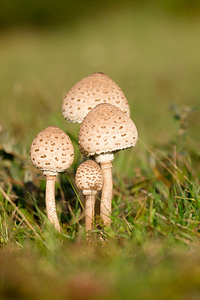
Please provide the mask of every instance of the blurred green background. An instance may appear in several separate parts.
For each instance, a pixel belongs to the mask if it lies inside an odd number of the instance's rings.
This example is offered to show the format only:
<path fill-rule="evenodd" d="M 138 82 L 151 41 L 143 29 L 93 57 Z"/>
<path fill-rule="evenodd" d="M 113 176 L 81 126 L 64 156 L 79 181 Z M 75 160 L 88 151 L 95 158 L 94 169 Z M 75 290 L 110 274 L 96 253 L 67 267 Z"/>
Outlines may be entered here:
<path fill-rule="evenodd" d="M 148 1 L 90 1 L 50 1 L 0 0 L 0 97 L 1 101 L 0 118 L 1 129 L 12 136 L 24 146 L 28 148 L 36 133 L 48 125 L 56 125 L 77 136 L 79 126 L 67 123 L 63 118 L 61 112 L 61 105 L 65 94 L 73 85 L 83 77 L 98 71 L 104 72 L 120 85 L 126 96 L 131 106 L 131 115 L 138 127 L 140 138 L 149 144 L 162 142 L 176 134 L 177 125 L 169 108 L 171 104 L 180 107 L 186 105 L 198 109 L 190 115 L 189 124 L 190 141 L 194 146 L 199 136 L 199 114 L 198 110 L 200 94 L 199 80 L 200 76 L 200 2 L 184 0 Z"/>
<path fill-rule="evenodd" d="M 189 0 L 94 1 L 34 0 L 0 0 L 0 164 L 0 188 L 5 190 L 5 195 L 0 194 L 0 287 L 1 299 L 110 299 L 149 299 L 151 294 L 154 299 L 199 299 L 200 283 L 199 238 L 200 234 L 199 165 L 200 145 L 199 141 L 200 67 L 200 0 Z M 93 244 L 85 245 L 84 222 L 82 213 L 78 206 L 78 197 L 74 195 L 68 178 L 74 183 L 74 174 L 80 161 L 77 143 L 79 125 L 68 123 L 62 116 L 61 107 L 65 94 L 81 78 L 98 71 L 104 72 L 122 87 L 130 105 L 132 118 L 138 129 L 140 140 L 135 148 L 118 153 L 113 163 L 114 194 L 113 201 L 113 226 L 105 232 L 105 242 L 98 238 Z M 74 137 L 75 161 L 67 176 L 61 175 L 56 187 L 56 197 L 64 234 L 57 236 L 48 225 L 45 218 L 44 195 L 45 184 L 29 160 L 30 144 L 37 133 L 49 125 L 59 126 Z M 23 222 L 23 213 L 32 225 L 33 230 Z M 10 204 L 12 200 L 16 204 L 22 215 Z M 42 238 L 38 240 L 35 231 Z"/>

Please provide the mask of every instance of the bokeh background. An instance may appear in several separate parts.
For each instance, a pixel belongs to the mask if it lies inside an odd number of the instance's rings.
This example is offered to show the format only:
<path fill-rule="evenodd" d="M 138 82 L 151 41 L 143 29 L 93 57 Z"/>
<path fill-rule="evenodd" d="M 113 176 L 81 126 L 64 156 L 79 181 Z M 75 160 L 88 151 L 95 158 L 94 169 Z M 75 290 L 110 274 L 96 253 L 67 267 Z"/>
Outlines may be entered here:
<path fill-rule="evenodd" d="M 200 99 L 200 0 L 103 0 L 99 1 L 51 0 L 0 0 L 0 295 L 0 299 L 79 299 L 120 299 L 178 299 L 200 300 L 200 201 L 199 194 L 200 154 L 199 113 Z M 74 174 L 82 158 L 79 153 L 77 142 L 79 125 L 68 123 L 62 116 L 61 107 L 65 94 L 80 79 L 94 72 L 104 72 L 120 85 L 130 104 L 132 118 L 137 126 L 140 138 L 135 148 L 116 153 L 113 163 L 113 198 L 112 227 L 103 229 L 97 217 L 92 243 L 87 243 L 84 228 L 84 213 L 81 209 L 78 196 L 82 197 L 80 191 L 75 194 Z M 44 197 L 45 189 L 45 180 L 40 171 L 32 166 L 29 157 L 30 145 L 36 134 L 48 125 L 58 126 L 69 134 L 75 147 L 75 160 L 71 169 L 60 175 L 56 184 L 56 195 L 57 209 L 63 230 L 62 234 L 55 233 L 46 218 Z"/>
<path fill-rule="evenodd" d="M 195 147 L 199 136 L 200 68 L 200 2 L 196 0 L 134 1 L 127 0 L 121 1 L 91 1 L 37 0 L 33 1 L 19 0 L 0 0 L 0 98 L 1 102 L 0 117 L 1 130 L 12 137 L 28 149 L 33 138 L 40 130 L 49 125 L 59 126 L 76 137 L 78 133 L 78 125 L 68 124 L 63 118 L 61 112 L 61 105 L 66 92 L 78 81 L 83 77 L 98 71 L 104 72 L 120 85 L 126 96 L 131 107 L 131 115 L 137 126 L 141 140 L 150 145 L 164 142 L 176 135 L 181 112 L 192 111 L 188 119 L 189 137 L 188 143 Z"/>

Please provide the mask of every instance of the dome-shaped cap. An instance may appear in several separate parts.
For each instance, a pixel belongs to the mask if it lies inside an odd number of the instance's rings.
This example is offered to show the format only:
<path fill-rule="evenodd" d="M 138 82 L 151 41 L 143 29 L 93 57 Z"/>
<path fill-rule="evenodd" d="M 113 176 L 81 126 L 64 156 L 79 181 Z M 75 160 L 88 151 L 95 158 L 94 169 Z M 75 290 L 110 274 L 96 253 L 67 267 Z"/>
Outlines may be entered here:
<path fill-rule="evenodd" d="M 90 190 L 97 191 L 101 190 L 103 182 L 102 173 L 100 166 L 94 161 L 92 160 L 88 160 L 79 165 L 79 166 L 76 173 L 75 180 L 77 187 L 82 190 Z"/>
<path fill-rule="evenodd" d="M 118 107 L 123 111 L 130 117 L 130 111 L 129 107 L 128 102 L 120 87 L 104 73 L 94 73 L 89 76 L 85 77 L 72 87 L 70 91 L 67 94 L 63 102 L 62 107 L 62 111 L 64 118 L 68 120 L 68 121 L 81 123 L 84 118 L 92 108 L 101 103 L 109 103 L 114 105 Z"/>
<path fill-rule="evenodd" d="M 73 162 L 74 156 L 74 151 L 72 143 L 68 135 L 58 127 L 50 126 L 41 131 L 34 139 L 31 146 L 30 153 L 31 160 L 34 165 L 38 168 L 42 170 L 45 174 L 49 174 L 53 173 L 62 172 L 69 168 Z"/>
<path fill-rule="evenodd" d="M 119 150 L 135 146 L 137 139 L 138 135 L 136 127 L 130 117 L 114 105 L 108 104 L 99 104 L 91 111 L 88 114 L 84 119 L 80 127 L 79 136 L 79 142 L 80 150 L 84 156 L 89 156 Z"/>

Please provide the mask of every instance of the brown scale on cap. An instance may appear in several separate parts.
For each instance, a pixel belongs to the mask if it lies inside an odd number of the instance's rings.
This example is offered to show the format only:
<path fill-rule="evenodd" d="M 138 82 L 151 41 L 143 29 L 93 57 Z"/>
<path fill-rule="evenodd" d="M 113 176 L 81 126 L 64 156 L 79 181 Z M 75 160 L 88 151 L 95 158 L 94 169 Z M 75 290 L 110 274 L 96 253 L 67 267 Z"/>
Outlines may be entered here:
<path fill-rule="evenodd" d="M 77 187 L 82 190 L 92 190 L 97 191 L 101 190 L 103 182 L 101 169 L 100 167 L 95 161 L 91 160 L 87 160 L 80 165 L 79 166 L 77 170 L 75 179 Z"/>
<path fill-rule="evenodd" d="M 81 123 L 84 118 L 88 113 L 92 109 L 97 105 L 101 103 L 109 103 L 114 105 L 118 107 L 123 111 L 130 117 L 130 111 L 129 107 L 128 102 L 120 87 L 104 73 L 98 72 L 100 73 L 94 73 L 84 78 L 77 83 L 71 89 L 67 94 L 63 102 L 62 111 L 64 118 L 68 120 L 68 121 Z"/>
<path fill-rule="evenodd" d="M 46 173 L 53 173 L 62 172 L 69 168 L 73 162 L 74 156 L 74 151 L 72 143 L 70 139 L 67 134 L 58 127 L 50 126 L 41 131 L 35 138 L 32 143 L 30 152 L 31 156 L 31 160 L 34 165 Z"/>
<path fill-rule="evenodd" d="M 79 144 L 81 152 L 86 156 L 92 156 L 92 155 L 115 151 L 135 146 L 138 136 L 136 127 L 130 117 L 114 105 L 108 104 L 99 104 L 85 117 L 80 127 L 79 136 Z"/>

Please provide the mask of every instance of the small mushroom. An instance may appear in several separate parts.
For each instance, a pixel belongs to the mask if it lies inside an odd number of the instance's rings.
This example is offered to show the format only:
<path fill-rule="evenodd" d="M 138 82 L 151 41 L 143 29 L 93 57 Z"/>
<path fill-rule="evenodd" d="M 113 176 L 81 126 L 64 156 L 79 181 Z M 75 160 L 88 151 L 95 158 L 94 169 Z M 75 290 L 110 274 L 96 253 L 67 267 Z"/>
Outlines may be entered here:
<path fill-rule="evenodd" d="M 112 181 L 112 161 L 114 158 L 113 152 L 135 146 L 138 136 L 136 127 L 130 117 L 114 105 L 108 104 L 100 104 L 91 110 L 84 119 L 80 127 L 79 136 L 79 144 L 80 150 L 84 156 L 95 156 L 96 161 L 101 164 L 103 179 L 103 186 L 102 191 L 100 213 L 105 225 L 109 226 L 111 222 L 110 216 L 111 212 L 111 206 L 113 186 Z"/>
<path fill-rule="evenodd" d="M 55 183 L 58 172 L 63 172 L 71 166 L 73 162 L 74 156 L 74 151 L 72 143 L 68 135 L 58 127 L 50 126 L 40 132 L 34 139 L 31 146 L 30 153 L 30 157 L 33 164 L 34 165 L 41 170 L 46 177 L 46 197 L 45 195 L 46 204 L 47 216 L 49 220 L 55 227 L 60 232 L 60 226 L 57 215 L 56 211 L 55 198 Z"/>
<path fill-rule="evenodd" d="M 119 86 L 111 79 L 105 74 L 100 72 L 96 72 L 82 79 L 77 83 L 73 86 L 67 94 L 63 102 L 62 107 L 62 111 L 64 118 L 71 122 L 76 122 L 81 123 L 84 118 L 88 113 L 91 110 L 97 105 L 101 103 L 109 103 L 114 105 L 118 107 L 123 111 L 130 117 L 130 111 L 127 99 Z"/>
<path fill-rule="evenodd" d="M 102 174 L 100 166 L 94 161 L 92 160 L 88 160 L 79 165 L 79 166 L 76 173 L 75 180 L 77 187 L 82 190 L 82 191 L 86 198 L 85 209 L 85 225 L 86 231 L 89 231 L 93 229 L 94 212 L 95 202 L 95 197 L 98 191 L 101 190 L 103 182 Z"/>

